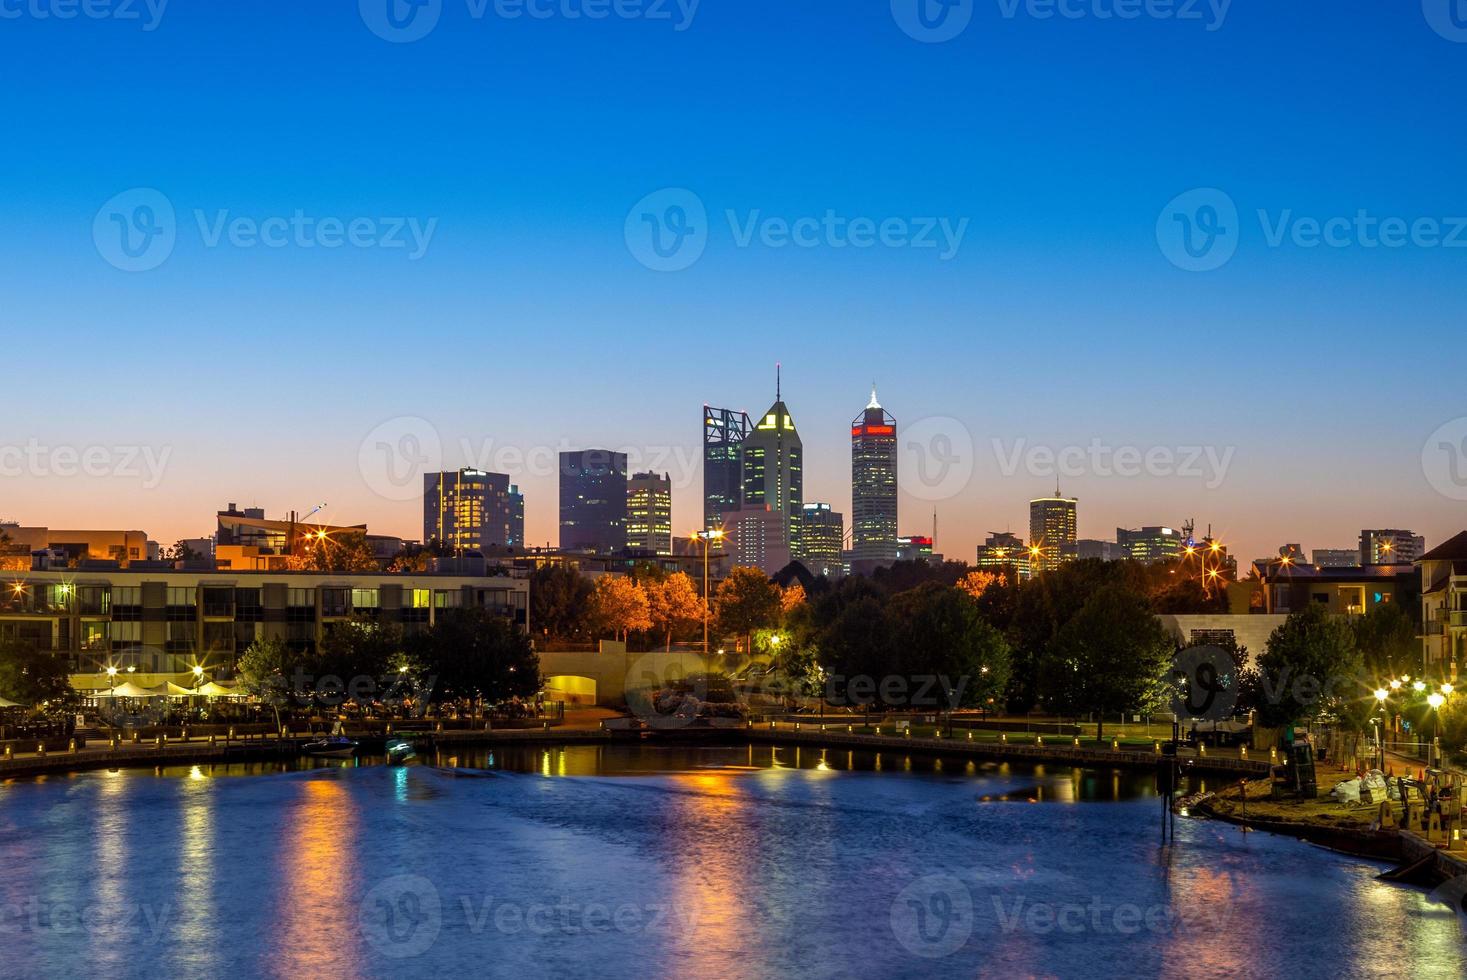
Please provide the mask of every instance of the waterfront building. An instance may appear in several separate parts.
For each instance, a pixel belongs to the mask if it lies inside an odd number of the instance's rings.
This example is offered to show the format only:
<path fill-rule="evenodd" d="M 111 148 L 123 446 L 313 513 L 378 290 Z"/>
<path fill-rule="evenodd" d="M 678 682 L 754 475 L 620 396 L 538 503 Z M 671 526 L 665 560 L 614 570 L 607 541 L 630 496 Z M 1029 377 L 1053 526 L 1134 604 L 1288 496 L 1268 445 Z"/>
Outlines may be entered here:
<path fill-rule="evenodd" d="M 743 509 L 767 508 L 778 516 L 783 526 L 783 547 L 789 554 L 798 555 L 800 551 L 798 515 L 803 507 L 803 451 L 802 442 L 788 408 L 782 400 L 779 378 L 777 373 L 776 400 L 754 424 L 753 430 L 743 441 Z"/>
<path fill-rule="evenodd" d="M 1359 563 L 1363 565 L 1412 564 L 1426 552 L 1425 538 L 1409 530 L 1395 529 L 1367 529 L 1360 532 L 1359 543 Z"/>
<path fill-rule="evenodd" d="M 993 572 L 1002 572 L 1011 568 L 1022 581 L 1031 577 L 1031 554 L 1023 539 L 1009 532 L 990 532 L 984 543 L 977 546 L 977 551 L 975 564 L 977 568 Z"/>
<path fill-rule="evenodd" d="M 495 546 L 510 547 L 522 546 L 524 542 L 523 496 L 507 475 L 466 468 L 455 471 L 424 473 L 423 520 L 423 541 L 437 541 L 452 553 L 481 552 L 486 548 Z"/>
<path fill-rule="evenodd" d="M 1467 658 L 1467 530 L 1418 557 L 1415 565 L 1419 569 L 1424 663 L 1439 677 L 1457 684 L 1459 667 Z"/>
<path fill-rule="evenodd" d="M 400 625 L 408 634 L 430 623 L 445 609 L 478 606 L 504 616 L 529 631 L 529 581 L 527 577 L 422 573 L 332 573 L 220 570 L 179 570 L 169 566 L 143 568 L 139 561 L 126 569 L 31 570 L 10 576 L 0 591 L 0 639 L 23 642 L 66 659 L 70 672 L 103 672 L 107 666 L 189 685 L 193 665 L 204 665 L 210 677 L 228 678 L 238 656 L 256 639 L 280 639 L 296 650 L 312 651 L 328 625 L 356 617 Z M 163 683 L 150 678 L 143 686 Z"/>
<path fill-rule="evenodd" d="M 594 449 L 560 453 L 559 512 L 560 546 L 561 550 L 597 553 L 621 552 L 627 548 L 627 454 L 606 450 Z"/>
<path fill-rule="evenodd" d="M 1181 530 L 1166 526 L 1145 526 L 1138 529 L 1116 528 L 1116 541 L 1125 551 L 1129 558 L 1146 564 L 1174 559 L 1181 553 L 1186 543 L 1186 538 Z"/>
<path fill-rule="evenodd" d="M 1033 569 L 1036 573 L 1059 566 L 1073 560 L 1076 554 L 1077 528 L 1077 499 L 1062 497 L 1057 486 L 1054 497 L 1033 499 L 1030 503 L 1030 535 L 1031 549 L 1038 548 L 1037 553 L 1033 553 Z"/>
<path fill-rule="evenodd" d="M 811 502 L 803 505 L 800 517 L 801 528 L 800 537 L 803 549 L 800 560 L 813 575 L 835 577 L 843 573 L 842 545 L 844 538 L 844 523 L 842 514 L 833 510 L 829 503 Z"/>
<path fill-rule="evenodd" d="M 644 472 L 635 474 L 627 482 L 627 547 L 634 552 L 658 555 L 673 554 L 672 525 L 671 481 L 669 475 Z"/>
<path fill-rule="evenodd" d="M 876 389 L 873 383 L 871 398 L 864 410 L 851 423 L 852 469 L 852 558 L 870 569 L 898 560 L 898 447 L 895 418 L 878 403 Z"/>
<path fill-rule="evenodd" d="M 704 530 L 717 527 L 725 511 L 738 510 L 743 506 L 743 443 L 752 430 L 752 422 L 746 412 L 705 406 L 703 413 Z"/>

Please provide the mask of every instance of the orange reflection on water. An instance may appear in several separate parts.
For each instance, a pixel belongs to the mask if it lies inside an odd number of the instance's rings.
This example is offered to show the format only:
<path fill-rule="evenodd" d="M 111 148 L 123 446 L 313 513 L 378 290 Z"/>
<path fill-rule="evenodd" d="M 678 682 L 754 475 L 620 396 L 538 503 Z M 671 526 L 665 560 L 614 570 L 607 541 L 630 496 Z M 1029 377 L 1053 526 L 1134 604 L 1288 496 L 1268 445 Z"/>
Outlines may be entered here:
<path fill-rule="evenodd" d="M 1235 905 L 1246 900 L 1251 884 L 1248 876 L 1193 865 L 1184 872 L 1168 875 L 1167 902 L 1168 919 L 1173 925 L 1154 934 L 1162 955 L 1162 976 L 1260 976 L 1267 975 L 1270 955 L 1265 945 L 1243 941 L 1243 937 L 1229 925 Z M 1171 857 L 1170 847 L 1161 859 L 1167 862 Z"/>
<path fill-rule="evenodd" d="M 280 974 L 287 977 L 345 976 L 359 974 L 359 926 L 352 884 L 355 877 L 355 845 L 359 828 L 356 802 L 336 779 L 314 778 L 300 781 L 298 797 L 291 802 L 283 832 L 282 879 L 279 900 L 282 907 L 272 917 L 284 926 L 285 936 L 279 947 L 282 958 Z"/>
<path fill-rule="evenodd" d="M 719 840 L 738 831 L 742 811 L 755 803 L 739 791 L 739 780 L 750 778 L 747 773 L 711 771 L 670 775 L 678 807 L 670 823 L 687 844 L 688 864 L 671 876 L 670 902 L 674 908 L 673 918 L 689 931 L 677 936 L 668 948 L 674 959 L 663 975 L 723 977 L 738 957 L 746 956 L 747 938 L 758 933 L 760 927 L 743 899 L 758 890 L 750 878 L 750 870 L 738 847 L 718 847 Z"/>

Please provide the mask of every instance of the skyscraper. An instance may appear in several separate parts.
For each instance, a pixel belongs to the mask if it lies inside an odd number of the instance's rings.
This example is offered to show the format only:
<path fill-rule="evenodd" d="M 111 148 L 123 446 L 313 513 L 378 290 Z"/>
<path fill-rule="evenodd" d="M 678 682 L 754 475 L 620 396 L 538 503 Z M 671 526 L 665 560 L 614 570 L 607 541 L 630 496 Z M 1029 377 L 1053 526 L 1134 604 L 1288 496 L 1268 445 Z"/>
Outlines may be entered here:
<path fill-rule="evenodd" d="M 776 401 L 754 425 L 753 431 L 743 440 L 743 507 L 748 508 L 767 507 L 782 517 L 785 540 L 792 556 L 799 557 L 801 553 L 798 516 L 803 504 L 803 454 L 802 443 L 788 409 L 782 399 L 779 376 L 777 368 Z"/>
<path fill-rule="evenodd" d="M 1179 556 L 1186 542 L 1186 536 L 1178 529 L 1164 526 L 1146 526 L 1136 530 L 1116 528 L 1116 542 L 1123 547 L 1131 559 L 1146 563 L 1168 560 Z"/>
<path fill-rule="evenodd" d="M 560 453 L 559 492 L 560 546 L 562 550 L 607 553 L 621 552 L 627 548 L 627 458 L 625 454 L 599 449 Z"/>
<path fill-rule="evenodd" d="M 844 534 L 843 514 L 833 511 L 829 503 L 811 502 L 803 505 L 800 517 L 801 526 L 800 534 L 803 550 L 801 561 L 809 571 L 818 576 L 839 576 L 843 570 L 842 549 Z"/>
<path fill-rule="evenodd" d="M 865 570 L 891 563 L 897 558 L 898 499 L 897 484 L 898 448 L 895 419 L 879 405 L 874 383 L 871 398 L 862 413 L 853 420 L 851 428 L 852 458 L 852 560 Z"/>
<path fill-rule="evenodd" d="M 725 512 L 739 509 L 743 503 L 743 442 L 752 430 L 750 418 L 745 412 L 705 406 L 703 412 L 704 498 L 704 528 L 720 527 Z"/>
<path fill-rule="evenodd" d="M 1426 551 L 1424 537 L 1416 535 L 1413 531 L 1398 529 L 1367 529 L 1360 532 L 1360 564 L 1365 565 L 1410 564 Z"/>
<path fill-rule="evenodd" d="M 1030 503 L 1030 535 L 1031 547 L 1037 547 L 1039 551 L 1033 563 L 1035 573 L 1057 567 L 1074 559 L 1076 552 L 1077 530 L 1077 499 L 1061 497 L 1058 486 L 1054 497 L 1033 499 Z"/>
<path fill-rule="evenodd" d="M 423 541 L 437 540 L 455 553 L 478 551 L 491 547 L 518 547 L 524 544 L 524 497 L 506 475 L 465 468 L 457 471 L 424 473 L 423 523 Z"/>
<path fill-rule="evenodd" d="M 786 567 L 792 559 L 788 542 L 788 518 L 761 503 L 725 512 L 722 516 L 722 525 L 726 533 L 726 543 L 734 565 L 758 568 L 771 577 Z"/>
<path fill-rule="evenodd" d="M 632 551 L 660 555 L 672 555 L 671 482 L 668 475 L 646 472 L 633 474 L 627 485 L 627 546 Z"/>
<path fill-rule="evenodd" d="M 1020 579 L 1030 578 L 1031 568 L 1030 553 L 1023 540 L 1010 532 L 991 532 L 985 542 L 977 547 L 976 558 L 976 566 L 987 571 L 1000 572 L 1012 568 Z"/>

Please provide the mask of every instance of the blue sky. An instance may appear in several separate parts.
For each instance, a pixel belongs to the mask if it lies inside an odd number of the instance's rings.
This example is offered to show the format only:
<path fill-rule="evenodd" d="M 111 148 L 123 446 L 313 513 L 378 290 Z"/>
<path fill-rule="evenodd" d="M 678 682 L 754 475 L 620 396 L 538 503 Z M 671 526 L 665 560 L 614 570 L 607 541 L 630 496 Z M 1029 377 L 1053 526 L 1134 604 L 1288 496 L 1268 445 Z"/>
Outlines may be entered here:
<path fill-rule="evenodd" d="M 1109 538 L 1117 525 L 1210 521 L 1249 559 L 1288 541 L 1343 548 L 1363 526 L 1412 526 L 1436 541 L 1464 526 L 1463 503 L 1436 490 L 1422 455 L 1437 428 L 1465 415 L 1460 345 L 1467 248 L 1270 245 L 1261 220 L 1467 216 L 1467 138 L 1459 121 L 1467 45 L 1435 31 L 1419 3 L 1232 3 L 1224 17 L 1108 19 L 1116 0 L 1071 4 L 1082 16 L 1041 18 L 1042 6 L 971 0 L 971 24 L 946 43 L 921 43 L 902 31 L 888 2 L 702 0 L 690 20 L 568 18 L 585 0 L 558 0 L 549 18 L 474 17 L 466 0 L 443 0 L 437 27 L 417 42 L 389 43 L 368 29 L 356 3 L 167 4 L 157 22 L 58 17 L 56 0 L 29 0 L 0 21 L 7 152 L 0 154 L 0 320 L 13 368 L 3 444 L 166 451 L 163 478 L 65 476 L 53 462 L 5 473 L 0 516 L 37 524 L 141 527 L 162 540 L 208 532 L 213 509 L 233 499 L 279 511 L 329 501 L 328 518 L 416 536 L 417 505 L 382 493 L 358 460 L 364 438 L 401 416 L 428 420 L 450 467 L 492 448 L 630 446 L 671 468 L 696 455 L 702 402 L 760 411 L 771 401 L 776 360 L 810 460 L 806 495 L 849 511 L 847 423 L 865 403 L 872 378 L 899 421 L 956 437 L 974 475 L 938 492 L 904 480 L 903 531 L 924 531 L 936 504 L 943 552 L 968 559 L 983 530 L 1026 527 L 1028 498 L 1054 488 L 1042 467 L 1006 474 L 999 460 L 1017 447 L 1210 448 L 1231 461 L 1222 476 L 1078 474 L 1062 481 L 1081 501 L 1081 536 Z M 732 223 L 810 217 L 967 223 L 954 257 L 915 247 L 740 247 Z M 422 257 L 399 248 L 208 245 L 206 228 L 219 220 L 288 218 L 298 211 L 313 219 L 433 222 Z M 707 211 L 706 250 L 681 272 L 657 272 L 640 265 L 623 231 L 635 203 L 664 188 L 686 188 Z M 176 245 L 156 269 L 127 273 L 107 263 L 92 232 L 100 208 L 132 188 L 155 188 L 175 211 Z M 1158 247 L 1158 218 L 1175 197 L 1216 187 L 1238 208 L 1236 255 L 1216 271 L 1184 272 Z M 554 540 L 554 478 L 524 471 L 532 541 Z M 675 493 L 679 530 L 700 519 L 697 471 Z"/>

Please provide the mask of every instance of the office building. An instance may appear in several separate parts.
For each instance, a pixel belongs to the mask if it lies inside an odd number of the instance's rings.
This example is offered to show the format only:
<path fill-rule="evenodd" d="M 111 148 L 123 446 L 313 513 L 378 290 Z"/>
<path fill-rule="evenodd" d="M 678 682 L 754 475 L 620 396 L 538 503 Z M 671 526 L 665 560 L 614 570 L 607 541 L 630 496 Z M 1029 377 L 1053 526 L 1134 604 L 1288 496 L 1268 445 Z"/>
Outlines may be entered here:
<path fill-rule="evenodd" d="M 1108 562 L 1126 560 L 1131 556 L 1128 550 L 1122 543 L 1094 539 L 1081 539 L 1076 542 L 1076 557 L 1081 560 L 1090 559 Z"/>
<path fill-rule="evenodd" d="M 1359 564 L 1365 565 L 1412 564 L 1426 552 L 1425 538 L 1409 530 L 1395 529 L 1368 529 L 1360 531 L 1359 544 Z"/>
<path fill-rule="evenodd" d="M 803 506 L 803 450 L 801 440 L 790 413 L 782 398 L 777 374 L 776 401 L 755 423 L 753 430 L 743 441 L 743 509 L 766 507 L 782 519 L 786 549 L 794 556 L 800 553 L 798 516 Z"/>
<path fill-rule="evenodd" d="M 844 523 L 842 514 L 834 511 L 829 503 L 811 502 L 803 505 L 800 517 L 801 527 L 800 538 L 803 550 L 798 559 L 815 575 L 830 576 L 840 576 L 843 571 L 842 547 L 844 538 Z"/>
<path fill-rule="evenodd" d="M 1359 564 L 1360 554 L 1357 549 L 1315 549 L 1312 554 L 1313 564 L 1321 568 L 1336 567 L 1352 567 Z"/>
<path fill-rule="evenodd" d="M 1116 528 L 1116 542 L 1125 552 L 1127 557 L 1140 562 L 1150 563 L 1170 560 L 1178 556 L 1186 545 L 1185 536 L 1181 530 L 1163 526 L 1147 526 L 1136 529 Z"/>
<path fill-rule="evenodd" d="M 725 512 L 722 516 L 722 525 L 725 531 L 726 551 L 733 566 L 742 566 L 758 568 L 771 577 L 786 567 L 792 559 L 789 543 L 788 518 L 768 505 L 747 505 L 737 510 Z"/>
<path fill-rule="evenodd" d="M 424 542 L 437 541 L 455 555 L 478 552 L 490 547 L 521 547 L 524 543 L 523 497 L 507 475 L 471 469 L 461 469 L 457 471 L 424 473 L 423 520 L 423 538 Z"/>
<path fill-rule="evenodd" d="M 941 564 L 944 556 L 934 553 L 934 540 L 931 536 L 919 535 L 900 536 L 897 541 L 897 561 L 925 561 L 932 564 Z"/>
<path fill-rule="evenodd" d="M 990 532 L 984 543 L 978 545 L 975 564 L 977 568 L 996 573 L 1012 569 L 1021 580 L 1030 578 L 1031 572 L 1031 552 L 1022 539 L 1009 532 Z"/>
<path fill-rule="evenodd" d="M 671 504 L 671 481 L 669 475 L 646 472 L 632 475 L 627 484 L 627 546 L 630 551 L 656 555 L 669 555 L 673 553 Z"/>
<path fill-rule="evenodd" d="M 606 450 L 595 449 L 560 453 L 559 480 L 560 550 L 596 553 L 613 553 L 627 549 L 627 458 L 625 454 Z"/>
<path fill-rule="evenodd" d="M 1032 564 L 1035 573 L 1054 568 L 1073 560 L 1076 554 L 1077 528 L 1077 499 L 1062 497 L 1057 486 L 1054 497 L 1033 499 L 1030 503 L 1030 535 L 1031 549 L 1037 548 Z"/>
<path fill-rule="evenodd" d="M 898 516 L 898 446 L 895 419 L 878 403 L 876 389 L 873 384 L 871 399 L 863 411 L 851 424 L 852 468 L 852 544 L 851 549 L 853 560 L 873 568 L 897 560 Z"/>
<path fill-rule="evenodd" d="M 725 511 L 738 510 L 743 506 L 743 443 L 752 430 L 751 420 L 745 412 L 711 407 L 704 405 L 703 417 L 704 529 L 717 528 Z"/>

